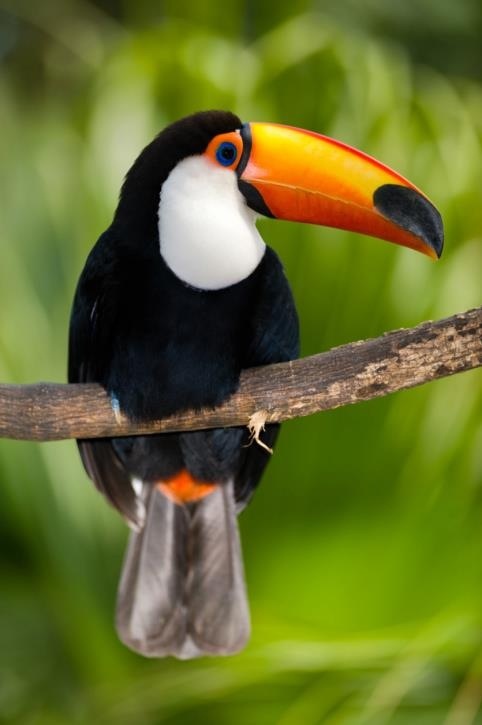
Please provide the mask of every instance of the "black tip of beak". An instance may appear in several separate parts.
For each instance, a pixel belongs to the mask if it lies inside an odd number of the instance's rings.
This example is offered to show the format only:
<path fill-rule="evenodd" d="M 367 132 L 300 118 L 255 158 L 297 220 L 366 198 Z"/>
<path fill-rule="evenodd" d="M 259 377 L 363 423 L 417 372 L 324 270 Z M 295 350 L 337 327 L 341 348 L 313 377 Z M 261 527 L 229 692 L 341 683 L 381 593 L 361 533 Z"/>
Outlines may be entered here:
<path fill-rule="evenodd" d="M 373 198 L 375 207 L 382 215 L 398 226 L 422 239 L 427 245 L 433 249 L 439 258 L 442 254 L 444 239 L 443 223 L 440 213 L 427 199 L 414 189 L 394 184 L 381 185 L 374 193 Z"/>

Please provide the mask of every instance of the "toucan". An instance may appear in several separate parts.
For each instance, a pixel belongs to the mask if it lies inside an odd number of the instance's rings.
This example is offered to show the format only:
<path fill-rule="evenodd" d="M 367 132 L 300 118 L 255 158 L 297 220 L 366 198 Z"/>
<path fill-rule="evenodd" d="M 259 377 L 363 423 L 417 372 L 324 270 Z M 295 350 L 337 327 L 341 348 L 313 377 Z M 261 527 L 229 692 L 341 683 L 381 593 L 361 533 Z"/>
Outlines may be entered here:
<path fill-rule="evenodd" d="M 75 291 L 70 327 L 68 379 L 71 383 L 98 382 L 106 389 L 114 408 L 135 421 L 155 420 L 183 410 L 218 406 L 236 390 L 243 368 L 291 360 L 299 355 L 299 325 L 292 294 L 277 254 L 265 244 L 255 224 L 259 216 L 330 226 L 378 237 L 438 258 L 443 250 L 443 228 L 440 214 L 426 196 L 406 179 L 364 153 L 325 136 L 286 125 L 258 122 L 245 124 L 231 112 L 205 110 L 166 126 L 143 150 L 125 177 L 112 223 L 91 250 Z M 252 497 L 270 455 L 259 445 L 250 445 L 247 428 L 234 427 L 176 433 L 81 440 L 77 441 L 87 475 L 132 527 L 117 596 L 116 625 L 120 639 L 133 650 L 151 658 L 171 655 L 182 659 L 239 652 L 249 640 L 250 624 L 237 517 Z M 263 444 L 272 450 L 280 427 L 272 424 L 265 429 Z"/>

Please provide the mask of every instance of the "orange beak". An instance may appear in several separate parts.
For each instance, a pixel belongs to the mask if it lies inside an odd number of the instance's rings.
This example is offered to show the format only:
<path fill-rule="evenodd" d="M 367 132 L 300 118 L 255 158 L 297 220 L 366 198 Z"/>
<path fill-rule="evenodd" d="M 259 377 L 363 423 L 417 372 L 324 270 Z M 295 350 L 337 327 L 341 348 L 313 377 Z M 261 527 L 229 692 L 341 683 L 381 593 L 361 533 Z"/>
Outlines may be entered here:
<path fill-rule="evenodd" d="M 403 177 L 369 156 L 346 145 L 322 135 L 283 125 L 260 123 L 248 123 L 241 130 L 243 150 L 236 172 L 240 189 L 253 209 L 267 216 L 340 228 L 366 234 L 417 250 L 433 258 L 440 257 L 443 246 L 443 224 L 439 213 L 423 193 Z"/>

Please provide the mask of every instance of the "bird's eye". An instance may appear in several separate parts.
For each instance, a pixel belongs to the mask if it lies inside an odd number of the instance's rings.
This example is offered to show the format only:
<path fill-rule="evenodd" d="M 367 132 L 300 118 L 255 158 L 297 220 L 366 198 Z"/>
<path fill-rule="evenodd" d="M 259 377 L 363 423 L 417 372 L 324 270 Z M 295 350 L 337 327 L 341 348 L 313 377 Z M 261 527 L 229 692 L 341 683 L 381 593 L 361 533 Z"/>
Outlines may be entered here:
<path fill-rule="evenodd" d="M 224 142 L 219 145 L 216 151 L 216 158 L 219 163 L 224 166 L 229 166 L 233 164 L 236 159 L 237 155 L 237 148 L 233 143 L 229 142 Z"/>

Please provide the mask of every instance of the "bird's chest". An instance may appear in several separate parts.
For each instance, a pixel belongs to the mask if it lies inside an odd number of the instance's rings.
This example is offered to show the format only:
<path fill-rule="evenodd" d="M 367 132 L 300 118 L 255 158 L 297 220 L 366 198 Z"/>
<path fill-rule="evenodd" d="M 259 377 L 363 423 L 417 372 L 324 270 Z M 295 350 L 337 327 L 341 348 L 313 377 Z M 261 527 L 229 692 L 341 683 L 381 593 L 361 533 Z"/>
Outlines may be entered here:
<path fill-rule="evenodd" d="M 142 284 L 131 285 L 130 294 L 125 296 L 119 312 L 118 330 L 108 386 L 119 400 L 122 409 L 138 418 L 155 418 L 185 409 L 219 404 L 236 389 L 250 337 L 250 319 L 255 299 L 255 286 L 249 279 L 224 290 L 204 292 L 190 288 L 177 280 L 165 269 L 161 275 L 144 275 Z"/>

